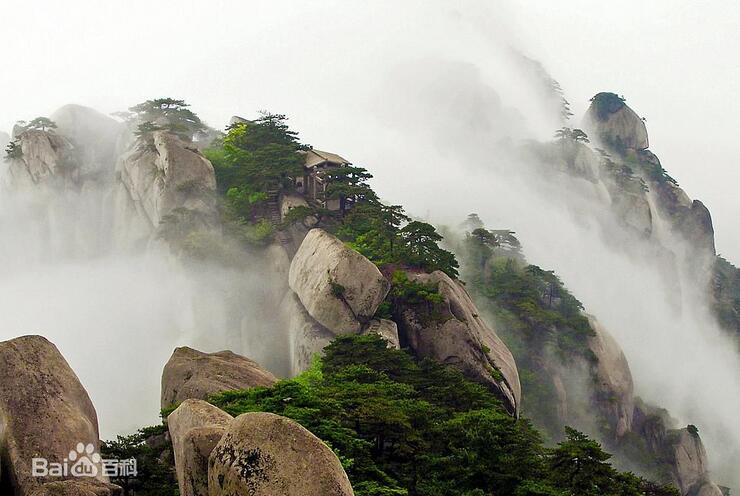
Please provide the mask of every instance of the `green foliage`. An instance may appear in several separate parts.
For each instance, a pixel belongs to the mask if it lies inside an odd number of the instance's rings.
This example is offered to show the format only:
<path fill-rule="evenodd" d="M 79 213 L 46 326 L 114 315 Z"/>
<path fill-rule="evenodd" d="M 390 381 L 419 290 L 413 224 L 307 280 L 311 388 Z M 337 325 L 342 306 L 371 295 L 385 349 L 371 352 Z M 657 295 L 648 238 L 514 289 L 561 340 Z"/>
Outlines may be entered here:
<path fill-rule="evenodd" d="M 606 92 L 600 92 L 590 99 L 595 108 L 598 119 L 603 121 L 608 119 L 609 115 L 613 114 L 622 108 L 625 104 L 625 98 L 614 93 Z"/>
<path fill-rule="evenodd" d="M 590 141 L 587 135 L 583 130 L 579 129 L 573 129 L 566 127 L 564 127 L 559 129 L 555 132 L 554 137 L 562 142 L 569 141 L 584 143 L 589 143 Z"/>
<path fill-rule="evenodd" d="M 657 160 L 648 160 L 643 157 L 625 156 L 625 165 L 634 170 L 641 170 L 648 179 L 657 183 L 671 183 L 678 186 L 678 182 L 667 173 L 667 172 Z"/>
<path fill-rule="evenodd" d="M 379 266 L 394 264 L 429 271 L 441 270 L 454 278 L 458 276 L 459 265 L 453 253 L 439 247 L 439 243 L 443 238 L 432 225 L 418 221 L 413 221 L 405 215 L 402 206 L 388 206 L 375 202 L 361 202 L 354 206 L 333 230 L 338 237 Z"/>
<path fill-rule="evenodd" d="M 336 282 L 330 278 L 329 281 L 330 286 L 332 295 L 336 297 L 337 298 L 343 298 L 346 292 L 346 288 L 342 285 Z"/>
<path fill-rule="evenodd" d="M 328 444 L 337 454 L 349 476 L 357 496 L 380 495 L 453 496 L 490 495 L 532 495 L 563 496 L 577 493 L 572 488 L 588 485 L 581 474 L 596 474 L 599 487 L 605 495 L 644 494 L 636 490 L 641 479 L 600 466 L 609 457 L 593 441 L 574 431 L 570 443 L 553 451 L 545 448 L 538 433 L 527 420 L 510 418 L 492 393 L 479 384 L 469 381 L 458 370 L 428 360 L 418 361 L 405 352 L 392 349 L 378 336 L 345 335 L 339 337 L 325 349 L 324 359 L 316 359 L 308 371 L 294 379 L 281 381 L 269 388 L 262 387 L 216 394 L 210 401 L 233 415 L 256 411 L 265 411 L 293 418 Z M 568 457 L 568 453 L 585 453 L 589 457 L 585 469 L 581 460 Z M 568 478 L 568 474 L 577 474 L 575 481 Z M 665 491 L 656 495 L 674 495 Z"/>
<path fill-rule="evenodd" d="M 270 202 L 281 190 L 291 187 L 294 178 L 302 174 L 303 158 L 299 152 L 307 147 L 299 143 L 297 134 L 287 127 L 285 115 L 263 113 L 258 120 L 238 123 L 228 127 L 226 136 L 213 142 L 203 153 L 213 164 L 217 181 L 217 189 L 224 197 L 224 212 L 231 231 L 247 243 L 260 245 L 268 242 L 276 230 L 282 226 L 274 225 L 268 220 L 274 207 Z M 286 225 L 296 221 L 302 210 L 293 214 Z"/>
<path fill-rule="evenodd" d="M 607 462 L 612 456 L 604 451 L 600 445 L 583 434 L 569 427 L 565 427 L 566 433 L 566 439 L 557 446 L 551 453 L 548 460 L 549 470 L 548 478 L 551 484 L 559 488 L 565 489 L 567 494 L 583 496 L 633 496 L 643 495 L 678 496 L 679 492 L 674 487 L 657 485 L 629 473 L 620 474 Z"/>
<path fill-rule="evenodd" d="M 441 270 L 454 278 L 458 276 L 458 270 L 459 266 L 454 254 L 439 247 L 439 243 L 443 238 L 432 225 L 418 221 L 412 221 L 399 231 L 406 253 L 405 261 L 412 266 L 419 267 L 429 271 Z"/>
<path fill-rule="evenodd" d="M 564 356 L 575 355 L 586 356 L 585 340 L 594 333 L 587 319 L 582 312 L 583 306 L 563 285 L 559 278 L 553 273 L 508 257 L 497 257 L 486 260 L 486 271 L 478 275 L 473 281 L 479 291 L 487 297 L 496 307 L 507 311 L 524 325 L 519 326 L 524 333 L 524 339 L 529 342 L 536 341 L 539 347 L 549 344 L 555 345 Z"/>
<path fill-rule="evenodd" d="M 639 194 L 648 192 L 649 188 L 643 179 L 635 175 L 633 168 L 629 165 L 623 162 L 615 163 L 605 150 L 597 149 L 602 158 L 601 163 L 607 173 L 611 176 L 618 187 L 623 190 Z"/>
<path fill-rule="evenodd" d="M 400 206 L 388 206 L 375 202 L 371 204 L 359 203 L 344 218 L 339 226 L 335 230 L 336 235 L 350 244 L 350 246 L 380 266 L 392 263 L 401 263 L 403 246 L 400 237 L 400 230 L 402 225 L 410 221 Z"/>
<path fill-rule="evenodd" d="M 268 197 L 267 193 L 253 189 L 248 184 L 243 186 L 230 188 L 226 193 L 226 205 L 231 218 L 244 223 L 249 223 L 258 221 L 265 208 Z"/>
<path fill-rule="evenodd" d="M 278 228 L 284 228 L 312 215 L 320 224 L 379 266 L 394 264 L 430 271 L 441 270 L 453 277 L 458 276 L 458 264 L 453 254 L 439 247 L 442 238 L 430 224 L 410 220 L 405 214 L 402 207 L 383 205 L 368 183 L 373 176 L 363 167 L 347 166 L 323 170 L 319 173 L 327 186 L 322 200 L 336 200 L 339 204 L 339 212 L 332 212 L 316 204 L 292 210 Z M 243 228 L 254 225 L 269 216 L 269 198 L 292 187 L 295 179 L 303 174 L 303 157 L 300 152 L 309 148 L 300 144 L 297 133 L 289 129 L 285 115 L 264 113 L 258 120 L 234 124 L 222 140 L 217 140 L 203 153 L 214 165 L 219 192 L 225 195 L 226 216 Z"/>
<path fill-rule="evenodd" d="M 563 429 L 559 418 L 551 406 L 559 401 L 551 379 L 551 371 L 542 365 L 553 351 L 566 363 L 580 357 L 590 364 L 595 359 L 587 346 L 587 340 L 593 333 L 587 318 L 582 314 L 583 306 L 563 285 L 559 278 L 552 272 L 527 263 L 521 254 L 521 246 L 512 231 L 477 228 L 466 237 L 460 249 L 466 263 L 464 275 L 481 311 L 487 312 L 495 319 L 498 330 L 515 356 L 524 393 L 523 409 L 533 415 L 547 436 L 557 438 Z"/>
<path fill-rule="evenodd" d="M 171 98 L 159 98 L 152 100 L 148 100 L 130 108 L 128 118 L 139 124 L 135 134 L 140 136 L 153 131 L 163 129 L 190 142 L 195 135 L 205 132 L 207 128 L 197 115 L 189 109 L 189 105 L 185 101 Z"/>
<path fill-rule="evenodd" d="M 246 187 L 252 191 L 266 192 L 290 186 L 292 179 L 302 174 L 303 157 L 297 151 L 307 148 L 300 144 L 296 133 L 289 129 L 285 115 L 264 113 L 254 121 L 238 123 L 230 127 L 222 142 L 206 152 L 206 156 L 213 161 L 218 184 L 222 191 L 227 191 L 233 187 L 241 188 Z"/>
<path fill-rule="evenodd" d="M 249 244 L 256 245 L 264 245 L 269 243 L 275 231 L 275 226 L 266 219 L 260 219 L 253 223 L 244 223 L 239 231 L 242 239 Z"/>
<path fill-rule="evenodd" d="M 343 217 L 349 209 L 361 202 L 366 204 L 370 204 L 378 202 L 377 196 L 367 182 L 367 181 L 373 177 L 366 169 L 360 167 L 344 166 L 346 167 L 333 168 L 325 170 L 320 173 L 323 179 L 327 182 L 327 186 L 325 194 L 325 200 L 339 200 L 339 211 Z"/>
<path fill-rule="evenodd" d="M 134 133 L 135 136 L 140 137 L 146 136 L 156 131 L 164 130 L 165 128 L 161 126 L 155 124 L 150 121 L 145 121 L 147 122 L 142 123 L 137 126 L 137 130 Z"/>
<path fill-rule="evenodd" d="M 395 270 L 392 276 L 392 285 L 384 303 L 383 308 L 378 310 L 384 314 L 377 317 L 381 318 L 400 318 L 397 312 L 402 312 L 411 306 L 422 321 L 426 325 L 448 318 L 441 305 L 445 299 L 439 292 L 438 285 L 434 284 L 412 281 L 404 270 Z"/>
<path fill-rule="evenodd" d="M 163 454 L 167 452 L 171 458 L 172 446 L 165 435 L 166 429 L 164 425 L 143 428 L 131 435 L 125 436 L 119 436 L 114 440 L 101 443 L 101 454 L 103 458 L 124 460 L 134 458 L 137 463 L 137 475 L 112 478 L 111 482 L 122 487 L 124 491 L 122 496 L 177 496 L 179 493 L 173 465 L 165 461 Z"/>
<path fill-rule="evenodd" d="M 57 128 L 57 124 L 49 118 L 43 117 L 37 117 L 27 123 L 23 121 L 18 122 L 17 124 L 23 131 L 34 130 L 45 131 Z"/>
<path fill-rule="evenodd" d="M 22 148 L 20 142 L 16 138 L 16 140 L 9 142 L 5 150 L 6 155 L 5 160 L 21 159 L 23 157 L 23 153 Z"/>

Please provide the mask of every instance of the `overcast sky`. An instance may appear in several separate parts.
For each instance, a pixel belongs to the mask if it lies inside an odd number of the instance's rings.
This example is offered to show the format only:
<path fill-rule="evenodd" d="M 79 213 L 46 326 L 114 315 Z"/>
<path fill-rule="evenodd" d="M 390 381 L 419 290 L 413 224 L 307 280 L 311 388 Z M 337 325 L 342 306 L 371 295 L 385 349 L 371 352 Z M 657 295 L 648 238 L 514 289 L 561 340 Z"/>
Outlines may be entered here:
<path fill-rule="evenodd" d="M 740 200 L 739 93 L 740 1 L 631 0 L 616 2 L 530 0 L 526 2 L 484 1 L 353 2 L 348 0 L 300 2 L 258 1 L 147 1 L 105 2 L 97 0 L 38 1 L 34 2 L 3 2 L 0 23 L 0 129 L 9 130 L 14 121 L 47 114 L 64 103 L 82 103 L 110 113 L 155 96 L 185 97 L 212 126 L 221 127 L 233 113 L 252 115 L 258 108 L 288 113 L 306 141 L 325 147 L 342 146 L 341 134 L 364 116 L 342 114 L 349 99 L 362 94 L 353 90 L 372 78 L 362 78 L 363 72 L 398 62 L 396 51 L 424 55 L 431 50 L 467 47 L 479 66 L 487 63 L 480 43 L 485 37 L 512 44 L 542 63 L 562 85 L 579 116 L 594 93 L 605 89 L 623 94 L 634 109 L 647 119 L 652 149 L 692 198 L 699 198 L 709 206 L 715 221 L 718 250 L 736 263 L 740 262 Z M 358 150 L 337 150 L 350 157 L 362 153 Z"/>

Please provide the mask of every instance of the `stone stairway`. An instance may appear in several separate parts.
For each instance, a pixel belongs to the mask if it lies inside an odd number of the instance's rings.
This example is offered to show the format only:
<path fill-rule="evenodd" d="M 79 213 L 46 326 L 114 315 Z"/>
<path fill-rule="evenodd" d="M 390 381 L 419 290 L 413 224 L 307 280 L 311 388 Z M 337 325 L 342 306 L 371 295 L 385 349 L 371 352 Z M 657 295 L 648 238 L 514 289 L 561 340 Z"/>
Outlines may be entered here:
<path fill-rule="evenodd" d="M 271 190 L 267 192 L 267 200 L 269 220 L 276 229 L 275 234 L 275 238 L 281 245 L 285 246 L 291 244 L 291 238 L 285 231 L 280 229 L 280 226 L 282 222 L 279 203 L 279 198 L 280 194 L 279 190 Z"/>

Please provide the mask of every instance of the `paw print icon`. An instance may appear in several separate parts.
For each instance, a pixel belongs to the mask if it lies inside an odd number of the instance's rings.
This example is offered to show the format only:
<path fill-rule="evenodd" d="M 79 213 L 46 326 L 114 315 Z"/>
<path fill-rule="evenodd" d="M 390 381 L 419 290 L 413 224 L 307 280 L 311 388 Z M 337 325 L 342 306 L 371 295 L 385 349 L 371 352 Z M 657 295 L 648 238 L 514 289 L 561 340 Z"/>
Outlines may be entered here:
<path fill-rule="evenodd" d="M 69 456 L 69 461 L 74 463 L 70 469 L 70 474 L 75 477 L 97 477 L 101 460 L 101 456 L 95 452 L 95 448 L 93 444 L 78 443 L 75 450 L 70 451 Z"/>

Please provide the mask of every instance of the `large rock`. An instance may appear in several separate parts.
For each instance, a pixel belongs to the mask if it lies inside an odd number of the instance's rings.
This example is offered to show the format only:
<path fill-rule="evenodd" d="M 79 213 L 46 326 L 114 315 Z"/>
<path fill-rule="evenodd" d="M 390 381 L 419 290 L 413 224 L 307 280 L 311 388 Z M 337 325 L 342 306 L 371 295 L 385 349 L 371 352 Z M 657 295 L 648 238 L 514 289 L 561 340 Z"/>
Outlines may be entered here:
<path fill-rule="evenodd" d="M 100 481 L 84 479 L 82 480 L 70 480 L 47 483 L 32 491 L 29 496 L 118 496 L 123 494 L 122 489 L 118 486 Z"/>
<path fill-rule="evenodd" d="M 673 476 L 683 495 L 722 496 L 721 490 L 709 480 L 709 472 L 706 451 L 695 427 L 689 427 L 669 432 L 670 448 L 673 464 Z"/>
<path fill-rule="evenodd" d="M 595 400 L 600 411 L 605 414 L 616 437 L 620 438 L 631 431 L 635 405 L 633 380 L 627 360 L 621 348 L 615 340 L 594 317 L 588 316 L 589 322 L 595 334 L 588 339 L 588 347 L 597 359 L 594 371 Z"/>
<path fill-rule="evenodd" d="M 443 304 L 436 304 L 430 311 L 428 304 L 408 305 L 401 302 L 399 328 L 402 345 L 409 346 L 419 357 L 428 357 L 440 362 L 450 364 L 458 368 L 469 377 L 489 387 L 499 395 L 508 411 L 514 415 L 518 415 L 521 399 L 521 386 L 515 361 L 510 351 L 496 333 L 480 316 L 478 310 L 462 284 L 439 270 L 431 274 L 409 274 L 410 280 L 437 288 L 443 299 Z"/>
<path fill-rule="evenodd" d="M 245 413 L 230 423 L 226 433 L 211 454 L 209 461 L 209 496 L 249 495 L 254 496 L 353 496 L 353 490 L 339 460 L 329 447 L 307 430 L 292 420 L 269 413 Z"/>
<path fill-rule="evenodd" d="M 73 146 L 67 139 L 53 132 L 37 130 L 28 130 L 19 134 L 16 139 L 22 151 L 22 156 L 8 161 L 7 183 L 15 189 L 32 187 L 39 184 L 58 183 L 65 184 L 75 181 L 79 178 L 79 172 L 73 157 Z"/>
<path fill-rule="evenodd" d="M 290 211 L 296 208 L 303 207 L 308 207 L 308 204 L 305 198 L 300 195 L 287 193 L 280 196 L 280 200 L 279 204 L 280 210 L 281 221 L 285 221 L 286 217 Z"/>
<path fill-rule="evenodd" d="M 105 178 L 112 177 L 115 170 L 117 146 L 120 138 L 125 131 L 125 125 L 91 108 L 70 104 L 62 107 L 52 114 L 51 118 L 57 125 L 57 132 L 71 141 L 78 149 L 83 174 L 99 174 Z"/>
<path fill-rule="evenodd" d="M 400 349 L 400 341 L 397 324 L 393 321 L 385 319 L 372 319 L 362 332 L 363 335 L 368 334 L 376 334 L 386 341 L 389 348 Z"/>
<path fill-rule="evenodd" d="M 584 126 L 592 138 L 597 138 L 605 145 L 618 150 L 630 149 L 641 150 L 649 148 L 648 134 L 644 121 L 628 106 L 614 94 L 606 93 L 599 93 L 594 97 L 585 117 Z"/>
<path fill-rule="evenodd" d="M 208 459 L 211 453 L 225 432 L 228 424 L 233 419 L 230 415 L 205 401 L 190 399 L 185 401 L 167 417 L 167 423 L 173 447 L 178 484 L 181 496 L 204 496 L 208 494 Z"/>
<path fill-rule="evenodd" d="M 183 235 L 196 230 L 211 229 L 217 224 L 216 187 L 215 173 L 212 164 L 193 147 L 172 134 L 160 130 L 137 139 L 129 151 L 122 156 L 116 166 L 120 181 L 117 203 L 118 214 L 122 229 L 134 236 L 146 237 L 156 232 L 166 237 Z"/>
<path fill-rule="evenodd" d="M 638 233 L 647 237 L 651 236 L 653 229 L 653 213 L 649 202 L 645 184 L 641 178 L 633 173 L 630 168 L 616 163 L 610 159 L 604 159 L 600 165 L 599 176 L 608 193 L 611 202 L 612 210 L 621 222 Z"/>
<path fill-rule="evenodd" d="M 271 373 L 252 360 L 229 351 L 223 351 L 209 354 L 186 347 L 178 347 L 174 352 L 164 368 L 162 378 L 161 403 L 162 409 L 187 399 L 198 399 L 205 400 L 211 395 L 222 391 L 244 389 L 259 386 L 270 386 L 276 382 L 277 378 Z"/>
<path fill-rule="evenodd" d="M 281 309 L 289 331 L 289 340 L 291 375 L 295 376 L 306 370 L 311 366 L 314 356 L 321 353 L 324 348 L 330 343 L 335 336 L 332 332 L 322 326 L 308 314 L 298 297 L 289 289 L 282 302 Z"/>
<path fill-rule="evenodd" d="M 63 463 L 80 444 L 86 446 L 91 445 L 98 453 L 99 439 L 97 415 L 90 398 L 77 377 L 53 343 L 40 336 L 25 336 L 0 343 L 0 448 L 4 465 L 1 473 L 10 479 L 0 482 L 0 487 L 14 486 L 17 495 L 28 495 L 47 482 L 56 482 L 70 477 L 34 477 L 32 473 L 32 459 L 43 458 L 50 463 Z M 100 463 L 85 457 L 91 463 L 99 479 L 103 479 Z"/>
<path fill-rule="evenodd" d="M 682 232 L 691 245 L 700 252 L 709 255 L 713 258 L 716 253 L 714 238 L 714 230 L 711 215 L 707 207 L 700 200 L 693 200 L 688 212 L 682 223 L 681 228 Z"/>
<path fill-rule="evenodd" d="M 363 324 L 369 321 L 385 298 L 390 288 L 390 284 L 383 276 L 375 265 L 362 255 L 348 247 L 339 239 L 320 229 L 312 229 L 305 238 L 292 261 L 289 274 L 289 285 L 296 294 L 307 311 L 317 322 L 335 334 L 350 333 L 359 333 Z"/>

